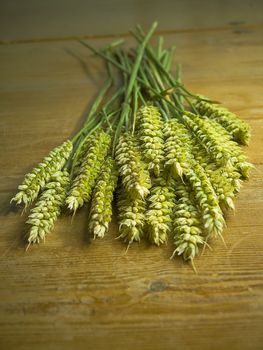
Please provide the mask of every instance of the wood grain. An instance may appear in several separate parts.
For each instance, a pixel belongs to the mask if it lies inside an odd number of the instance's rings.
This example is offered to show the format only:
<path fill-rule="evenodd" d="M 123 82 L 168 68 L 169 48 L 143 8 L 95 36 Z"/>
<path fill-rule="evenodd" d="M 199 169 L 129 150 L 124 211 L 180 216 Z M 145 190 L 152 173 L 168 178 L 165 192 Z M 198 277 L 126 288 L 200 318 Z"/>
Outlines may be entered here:
<path fill-rule="evenodd" d="M 226 349 L 262 349 L 263 335 L 263 237 L 263 111 L 262 104 L 263 54 L 262 49 L 263 28 L 245 28 L 238 32 L 234 29 L 219 31 L 172 33 L 165 36 L 168 45 L 177 43 L 177 54 L 175 60 L 183 62 L 183 78 L 189 88 L 219 100 L 251 124 L 253 134 L 251 145 L 245 150 L 255 166 L 249 182 L 245 183 L 236 203 L 236 212 L 227 216 L 227 227 L 224 234 L 228 249 L 219 240 L 212 243 L 213 251 L 206 250 L 196 261 L 198 276 L 180 259 L 169 260 L 173 248 L 171 242 L 163 248 L 152 247 L 143 242 L 139 245 L 134 244 L 126 255 L 123 243 L 114 239 L 117 233 L 115 218 L 109 234 L 101 241 L 93 241 L 87 234 L 87 209 L 83 208 L 71 223 L 70 217 L 63 217 L 45 243 L 25 251 L 23 241 L 25 217 L 8 204 L 25 173 L 51 149 L 72 134 L 80 124 L 84 114 L 105 77 L 103 64 L 75 41 L 29 43 L 0 46 L 0 144 L 1 148 L 0 169 L 0 214 L 1 218 L 0 237 L 0 349 L 7 349 L 142 349 L 187 349 L 217 350 Z M 109 40 L 91 40 L 94 45 L 103 45 Z M 17 32 L 15 38 L 28 36 L 21 35 Z M 169 27 L 174 28 L 174 24 L 169 21 Z M 129 46 L 134 42 L 128 37 Z"/>
<path fill-rule="evenodd" d="M 158 20 L 160 30 L 167 31 L 192 31 L 198 29 L 205 30 L 216 29 L 220 30 L 225 27 L 232 27 L 238 31 L 244 26 L 256 26 L 262 23 L 263 4 L 261 0 L 242 1 L 238 0 L 199 0 L 197 5 L 195 0 L 157 0 L 153 1 L 147 0 L 99 0 L 95 1 L 87 0 L 47 0 L 43 1 L 27 0 L 22 1 L 15 0 L 0 2 L 0 41 L 5 42 L 35 40 L 65 39 L 78 36 L 97 37 L 108 37 L 114 35 L 127 34 L 129 29 L 139 23 L 144 26 L 149 27 L 153 21 Z"/>

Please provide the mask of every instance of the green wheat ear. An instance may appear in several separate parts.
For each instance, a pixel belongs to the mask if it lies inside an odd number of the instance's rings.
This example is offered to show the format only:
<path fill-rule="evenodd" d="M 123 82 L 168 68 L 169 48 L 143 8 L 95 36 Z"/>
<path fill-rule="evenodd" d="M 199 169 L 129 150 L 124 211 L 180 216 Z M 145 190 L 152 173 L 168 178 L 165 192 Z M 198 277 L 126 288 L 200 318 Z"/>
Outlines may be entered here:
<path fill-rule="evenodd" d="M 128 133 L 123 133 L 120 137 L 115 154 L 115 158 L 119 168 L 119 172 L 121 176 L 123 186 L 132 198 L 139 198 L 144 199 L 149 193 L 149 189 L 151 186 L 151 181 L 149 173 L 144 163 L 141 158 L 140 150 L 137 139 L 133 136 Z"/>
<path fill-rule="evenodd" d="M 167 242 L 168 237 L 168 233 L 170 232 L 172 220 L 172 216 L 174 204 L 174 180 L 172 179 L 167 180 L 162 177 L 157 178 L 153 187 L 151 188 L 149 196 L 147 200 L 148 202 L 148 207 L 146 213 L 146 228 L 147 236 L 150 242 L 155 244 L 159 246 L 159 245 Z"/>
<path fill-rule="evenodd" d="M 160 113 L 157 107 L 152 105 L 148 105 L 140 108 L 137 114 L 137 132 L 140 143 L 141 148 L 144 161 L 147 165 L 149 171 L 151 172 L 157 177 L 159 176 L 163 166 L 164 158 L 164 144 L 163 125 L 163 121 Z"/>
<path fill-rule="evenodd" d="M 44 158 L 42 162 L 38 164 L 36 168 L 33 169 L 31 173 L 26 174 L 24 180 L 21 185 L 18 186 L 19 191 L 12 200 L 18 204 L 24 203 L 25 207 L 31 204 L 38 196 L 40 192 L 50 180 L 53 174 L 62 169 L 69 157 L 71 153 L 72 149 L 72 143 L 68 140 L 61 145 L 57 147 L 50 152 L 47 157 Z"/>
<path fill-rule="evenodd" d="M 102 130 L 100 130 L 95 134 L 94 134 L 81 164 L 75 178 L 74 178 L 67 197 L 66 200 L 69 209 L 74 212 L 86 202 L 88 202 L 91 196 L 92 190 L 94 186 L 104 160 L 107 154 L 110 145 L 111 139 L 109 135 Z"/>
<path fill-rule="evenodd" d="M 185 126 L 173 118 L 164 124 L 165 148 L 165 161 L 164 166 L 166 173 L 170 174 L 175 177 L 179 177 L 182 178 L 185 173 L 186 169 L 191 166 L 192 159 L 192 155 L 191 151 L 192 143 L 191 136 Z"/>
<path fill-rule="evenodd" d="M 222 166 L 231 167 L 235 167 L 239 171 L 243 178 L 248 178 L 250 170 L 252 166 L 247 160 L 247 157 L 243 154 L 242 149 L 238 146 L 236 142 L 232 141 L 230 136 L 228 132 L 219 124 L 213 120 L 206 117 L 201 117 L 189 112 L 185 112 L 182 118 L 187 127 L 191 130 L 200 143 L 205 147 L 209 154 L 215 161 L 218 165 Z"/>
<path fill-rule="evenodd" d="M 49 184 L 47 183 L 39 199 L 36 203 L 35 207 L 31 209 L 27 222 L 30 226 L 28 237 L 29 245 L 33 243 L 39 243 L 45 240 L 46 235 L 53 229 L 55 222 L 60 214 L 61 213 L 61 209 L 64 204 L 69 183 L 69 175 L 67 171 L 59 171 L 51 176 Z"/>
<path fill-rule="evenodd" d="M 187 130 L 185 126 L 175 120 L 172 120 L 166 123 L 165 129 L 166 145 L 165 144 L 166 160 L 165 165 L 166 171 L 170 169 L 170 174 L 174 176 L 177 179 L 184 181 L 184 177 L 189 182 L 195 197 L 196 202 L 202 214 L 203 223 L 208 236 L 215 236 L 220 235 L 223 229 L 224 221 L 223 214 L 219 204 L 218 198 L 204 169 L 195 158 L 193 152 L 195 141 L 195 127 L 192 134 Z M 195 121 L 189 120 L 189 125 L 192 125 Z M 188 122 L 189 116 L 184 118 Z"/>
<path fill-rule="evenodd" d="M 222 211 L 220 207 L 218 198 L 206 173 L 202 166 L 196 162 L 193 168 L 188 170 L 186 177 L 189 182 L 193 192 L 196 203 L 200 209 L 202 220 L 206 233 L 208 237 L 214 237 L 221 236 L 225 223 Z"/>
<path fill-rule="evenodd" d="M 195 107 L 199 114 L 204 115 L 214 120 L 221 125 L 226 129 L 233 140 L 241 144 L 248 145 L 251 135 L 250 131 L 250 127 L 247 123 L 242 120 L 235 114 L 229 111 L 225 108 L 217 104 L 199 99 L 197 99 L 194 104 Z M 199 96 L 202 97 L 204 96 Z"/>
<path fill-rule="evenodd" d="M 139 242 L 143 236 L 143 231 L 145 223 L 145 217 L 146 203 L 143 199 L 131 197 L 129 193 L 122 185 L 119 189 L 117 198 L 118 216 L 119 230 L 120 234 L 117 238 L 121 238 L 130 245 L 134 241 Z"/>
<path fill-rule="evenodd" d="M 103 238 L 105 234 L 108 230 L 111 219 L 112 213 L 112 206 L 113 194 L 115 190 L 117 183 L 118 174 L 115 162 L 109 155 L 105 161 L 96 184 L 93 191 L 92 197 L 92 201 L 90 213 L 89 227 L 89 231 L 94 234 L 94 238 Z"/>
<path fill-rule="evenodd" d="M 236 195 L 239 191 L 242 183 L 241 176 L 237 170 L 233 166 L 231 167 L 219 166 L 213 159 L 202 145 L 198 142 L 194 141 L 192 150 L 196 161 L 203 167 L 207 175 L 218 198 L 220 206 L 227 209 L 234 209 L 234 203 L 233 201 Z"/>
<path fill-rule="evenodd" d="M 182 255 L 185 260 L 192 260 L 198 255 L 199 251 L 199 247 L 205 243 L 203 235 L 203 226 L 200 212 L 197 205 L 191 189 L 188 183 L 184 184 L 178 181 L 177 181 L 175 185 L 175 189 L 176 201 L 174 209 L 174 216 L 172 232 L 174 236 L 174 243 L 176 247 L 173 253 L 172 257 L 175 255 Z"/>

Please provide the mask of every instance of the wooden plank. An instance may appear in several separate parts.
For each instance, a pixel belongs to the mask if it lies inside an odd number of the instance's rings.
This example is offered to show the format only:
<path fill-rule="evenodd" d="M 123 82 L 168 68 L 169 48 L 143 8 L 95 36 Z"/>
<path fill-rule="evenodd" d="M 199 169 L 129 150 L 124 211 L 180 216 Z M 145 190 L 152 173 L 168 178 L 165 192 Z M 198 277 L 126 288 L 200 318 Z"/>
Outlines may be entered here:
<path fill-rule="evenodd" d="M 31 0 L 17 1 L 1 1 L 0 6 L 0 40 L 6 42 L 10 41 L 64 38 L 75 36 L 108 36 L 123 33 L 127 33 L 128 29 L 133 27 L 138 23 L 148 28 L 154 20 L 159 19 L 159 30 L 187 30 L 218 28 L 233 26 L 238 32 L 244 26 L 258 25 L 262 20 L 263 4 L 261 0 L 242 1 L 236 0 L 227 1 L 213 0 L 199 0 L 197 5 L 195 0 L 173 1 L 164 1 L 158 0 L 153 2 L 145 0 L 141 1 L 101 0 L 94 2 L 82 0 L 66 0 L 62 2 L 58 0 L 47 0 L 43 2 Z"/>
<path fill-rule="evenodd" d="M 228 248 L 219 240 L 212 243 L 213 251 L 206 250 L 203 256 L 196 260 L 198 275 L 194 274 L 190 267 L 180 259 L 168 260 L 173 250 L 172 242 L 163 248 L 152 247 L 143 242 L 139 245 L 133 245 L 126 255 L 123 243 L 114 239 L 117 234 L 117 226 L 115 220 L 107 237 L 101 241 L 93 241 L 86 235 L 87 219 L 87 209 L 80 210 L 71 224 L 71 217 L 63 217 L 45 243 L 31 248 L 25 254 L 23 241 L 25 217 L 9 207 L 9 201 L 24 173 L 39 161 L 50 149 L 64 140 L 79 126 L 81 117 L 105 77 L 102 62 L 90 56 L 84 48 L 75 42 L 9 45 L 0 47 L 0 144 L 2 156 L 0 160 L 0 215 L 1 219 L 0 236 L 0 344 L 3 349 L 100 349 L 195 349 L 210 350 L 229 349 L 262 349 L 263 294 L 262 277 L 263 268 L 262 249 L 263 172 L 262 53 L 262 30 L 257 30 L 236 33 L 231 30 L 225 32 L 176 34 L 166 36 L 168 44 L 176 43 L 179 49 L 176 59 L 183 62 L 185 84 L 192 90 L 206 94 L 221 101 L 251 124 L 253 133 L 251 145 L 246 151 L 256 168 L 237 199 L 235 214 L 229 214 L 224 235 Z M 99 46 L 105 44 L 105 39 L 93 43 Z"/>

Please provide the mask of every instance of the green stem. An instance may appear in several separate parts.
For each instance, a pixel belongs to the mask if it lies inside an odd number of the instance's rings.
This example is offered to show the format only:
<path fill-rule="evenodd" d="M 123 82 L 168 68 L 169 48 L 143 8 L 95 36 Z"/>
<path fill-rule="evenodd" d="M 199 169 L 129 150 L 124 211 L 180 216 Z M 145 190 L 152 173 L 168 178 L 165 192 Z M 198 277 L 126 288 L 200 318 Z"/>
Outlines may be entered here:
<path fill-rule="evenodd" d="M 107 54 L 104 53 L 94 48 L 90 45 L 82 41 L 78 41 L 82 44 L 96 54 L 109 62 L 113 65 L 118 68 L 122 71 L 128 73 L 126 74 L 130 74 L 130 71 L 123 66 L 123 65 L 119 63 L 114 59 Z M 158 97 L 162 99 L 166 99 L 165 98 L 162 94 L 159 93 L 153 88 L 145 81 L 142 78 L 138 77 L 137 78 L 137 82 L 138 82 L 143 85 L 145 89 L 151 91 L 155 97 Z M 181 112 L 181 109 L 174 106 L 171 102 L 167 101 L 167 102 L 172 108 L 172 109 L 177 111 L 177 113 Z M 140 97 L 144 97 L 141 95 L 140 93 Z"/>
<path fill-rule="evenodd" d="M 109 51 L 123 44 L 124 44 L 125 40 L 123 39 L 116 39 L 118 40 L 114 41 L 105 47 L 105 50 Z"/>
<path fill-rule="evenodd" d="M 86 118 L 84 125 L 88 122 L 91 117 L 95 114 L 99 107 L 103 99 L 108 91 L 112 85 L 113 80 L 112 77 L 109 77 L 106 81 L 102 88 L 99 92 Z"/>
<path fill-rule="evenodd" d="M 119 111 L 114 111 L 108 114 L 107 114 L 104 109 L 101 113 L 101 117 L 99 121 L 95 122 L 84 128 L 83 129 L 83 138 L 79 140 L 75 150 L 74 155 L 70 161 L 71 162 L 67 165 L 71 164 L 71 177 L 73 174 L 73 172 L 80 153 L 83 145 L 89 136 L 97 130 L 105 121 L 108 125 L 108 129 L 112 130 L 112 124 L 110 124 L 109 119 L 111 117 L 116 115 Z"/>
<path fill-rule="evenodd" d="M 162 36 L 161 35 L 158 39 L 157 50 L 157 55 L 158 59 L 161 59 L 161 57 L 163 49 L 163 44 L 164 40 Z"/>
<path fill-rule="evenodd" d="M 146 52 L 151 60 L 155 63 L 157 67 L 166 78 L 170 85 L 174 87 L 178 87 L 182 89 L 186 94 L 192 97 L 196 97 L 197 96 L 191 93 L 184 87 L 182 83 L 176 82 L 172 76 L 163 66 L 159 60 L 155 57 L 154 52 L 151 47 L 147 45 L 145 49 Z M 135 26 L 138 30 L 139 34 L 138 34 L 133 31 L 131 31 L 131 33 L 135 38 L 138 42 L 142 42 L 144 39 L 145 35 L 143 31 L 140 26 Z"/>
<path fill-rule="evenodd" d="M 154 22 L 154 23 L 145 37 L 141 43 L 141 45 L 138 49 L 138 50 L 135 62 L 133 67 L 128 85 L 126 94 L 125 99 L 125 101 L 126 103 L 129 99 L 131 95 L 134 83 L 140 66 L 146 46 L 152 35 L 157 26 L 157 22 Z"/>
<path fill-rule="evenodd" d="M 141 75 L 142 73 L 145 80 L 148 79 L 148 82 L 152 84 L 158 93 L 161 93 L 164 87 L 163 86 L 154 75 L 154 73 L 146 63 L 144 69 L 141 69 Z M 162 113 L 164 113 L 165 120 L 166 118 L 167 120 L 169 113 L 169 109 L 164 99 L 163 99 L 158 103 L 159 107 L 161 104 L 162 108 Z M 146 76 L 147 73 L 147 78 Z"/>
<path fill-rule="evenodd" d="M 127 121 L 128 118 L 131 110 L 130 103 L 131 105 L 131 98 L 134 86 L 143 56 L 145 49 L 145 48 L 153 33 L 157 26 L 157 22 L 154 22 L 149 31 L 145 36 L 143 40 L 138 48 L 136 58 L 130 74 L 124 99 L 122 111 L 120 117 L 120 121 L 117 127 L 116 134 L 115 132 L 112 148 L 112 152 L 114 153 L 117 142 L 123 123 Z M 126 127 L 127 127 L 127 123 L 126 123 Z M 129 70 L 128 73 L 129 75 Z"/>
<path fill-rule="evenodd" d="M 145 105 L 146 105 L 146 102 L 140 90 L 140 87 L 138 90 L 138 96 L 141 101 L 142 104 Z"/>
<path fill-rule="evenodd" d="M 163 66 L 160 62 L 155 56 L 153 50 L 148 46 L 146 46 L 146 49 L 145 49 L 150 59 L 155 63 L 158 68 L 166 77 L 169 81 L 172 86 L 174 83 L 174 82 L 169 73 L 165 70 Z M 143 41 L 145 36 L 140 26 L 137 26 L 138 30 L 140 34 L 139 35 L 133 31 L 131 31 L 131 33 L 139 43 Z"/>
<path fill-rule="evenodd" d="M 133 96 L 133 113 L 132 130 L 132 135 L 134 135 L 136 126 L 136 122 L 138 106 L 138 97 L 139 89 L 137 83 L 136 83 L 134 87 Z"/>
<path fill-rule="evenodd" d="M 168 71 L 169 72 L 171 68 L 172 63 L 174 54 L 176 47 L 174 46 L 173 45 L 169 51 L 169 53 L 167 63 L 165 67 L 166 71 Z"/>
<path fill-rule="evenodd" d="M 87 43 L 81 40 L 79 40 L 79 43 L 88 48 L 94 53 L 101 57 L 112 64 L 114 66 L 124 72 L 128 74 L 131 74 L 131 72 L 120 63 L 118 62 L 113 58 L 107 54 L 96 49 L 94 47 Z M 153 91 L 155 94 L 155 90 L 149 85 L 139 77 L 137 77 L 137 81 L 143 85 L 143 86 L 149 90 Z"/>
<path fill-rule="evenodd" d="M 164 68 L 167 70 L 169 60 L 170 52 L 168 49 L 167 51 L 163 52 L 163 54 L 160 59 L 161 62 Z"/>
<path fill-rule="evenodd" d="M 103 99 L 108 91 L 112 85 L 113 79 L 111 75 L 105 82 L 102 88 L 97 95 L 92 105 L 92 106 L 86 116 L 85 120 L 81 129 L 75 134 L 71 140 L 74 146 L 75 143 L 81 135 L 85 132 L 86 128 L 89 124 L 91 120 L 90 120 L 94 115 L 97 111 Z"/>

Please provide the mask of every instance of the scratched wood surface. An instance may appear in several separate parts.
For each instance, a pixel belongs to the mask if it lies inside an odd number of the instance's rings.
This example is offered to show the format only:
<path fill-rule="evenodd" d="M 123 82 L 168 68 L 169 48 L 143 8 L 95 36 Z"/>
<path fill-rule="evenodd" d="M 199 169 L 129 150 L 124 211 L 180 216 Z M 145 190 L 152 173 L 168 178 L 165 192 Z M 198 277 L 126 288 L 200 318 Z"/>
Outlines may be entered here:
<path fill-rule="evenodd" d="M 85 5 L 80 1 L 76 11 L 70 11 L 73 5 L 67 0 L 65 8 L 55 0 L 53 8 L 50 2 L 22 2 L 2 2 L 0 40 L 0 217 L 0 349 L 7 349 L 159 349 L 200 349 L 204 350 L 237 349 L 262 349 L 263 337 L 263 159 L 263 25 L 259 20 L 263 10 L 262 1 L 215 1 L 213 10 L 209 1 L 200 1 L 200 7 L 193 7 L 194 1 L 169 3 L 166 9 L 162 7 L 163 2 L 157 2 L 153 10 L 147 13 L 150 2 L 126 1 L 126 6 L 120 5 L 118 15 L 116 6 L 121 1 L 101 2 L 84 16 Z M 180 259 L 169 260 L 173 248 L 171 242 L 163 248 L 152 247 L 143 242 L 139 245 L 134 244 L 126 255 L 124 245 L 116 238 L 117 226 L 114 218 L 111 230 L 104 240 L 94 242 L 87 234 L 87 211 L 84 207 L 71 223 L 70 217 L 62 217 L 44 244 L 32 247 L 26 253 L 23 238 L 26 217 L 8 204 L 23 176 L 50 150 L 71 135 L 80 125 L 84 114 L 104 80 L 105 76 L 103 63 L 70 37 L 75 36 L 90 36 L 91 43 L 97 46 L 103 45 L 119 33 L 127 33 L 127 27 L 139 22 L 146 24 L 159 14 L 167 45 L 177 44 L 177 53 L 175 60 L 183 62 L 183 78 L 189 88 L 223 102 L 228 107 L 250 123 L 253 135 L 251 143 L 246 151 L 255 166 L 249 182 L 245 183 L 236 203 L 236 213 L 228 215 L 224 236 L 228 249 L 219 240 L 212 243 L 213 252 L 207 250 L 196 261 L 198 276 Z M 173 21 L 172 10 L 181 12 L 180 21 Z M 131 38 L 127 35 L 128 44 L 133 45 Z"/>

